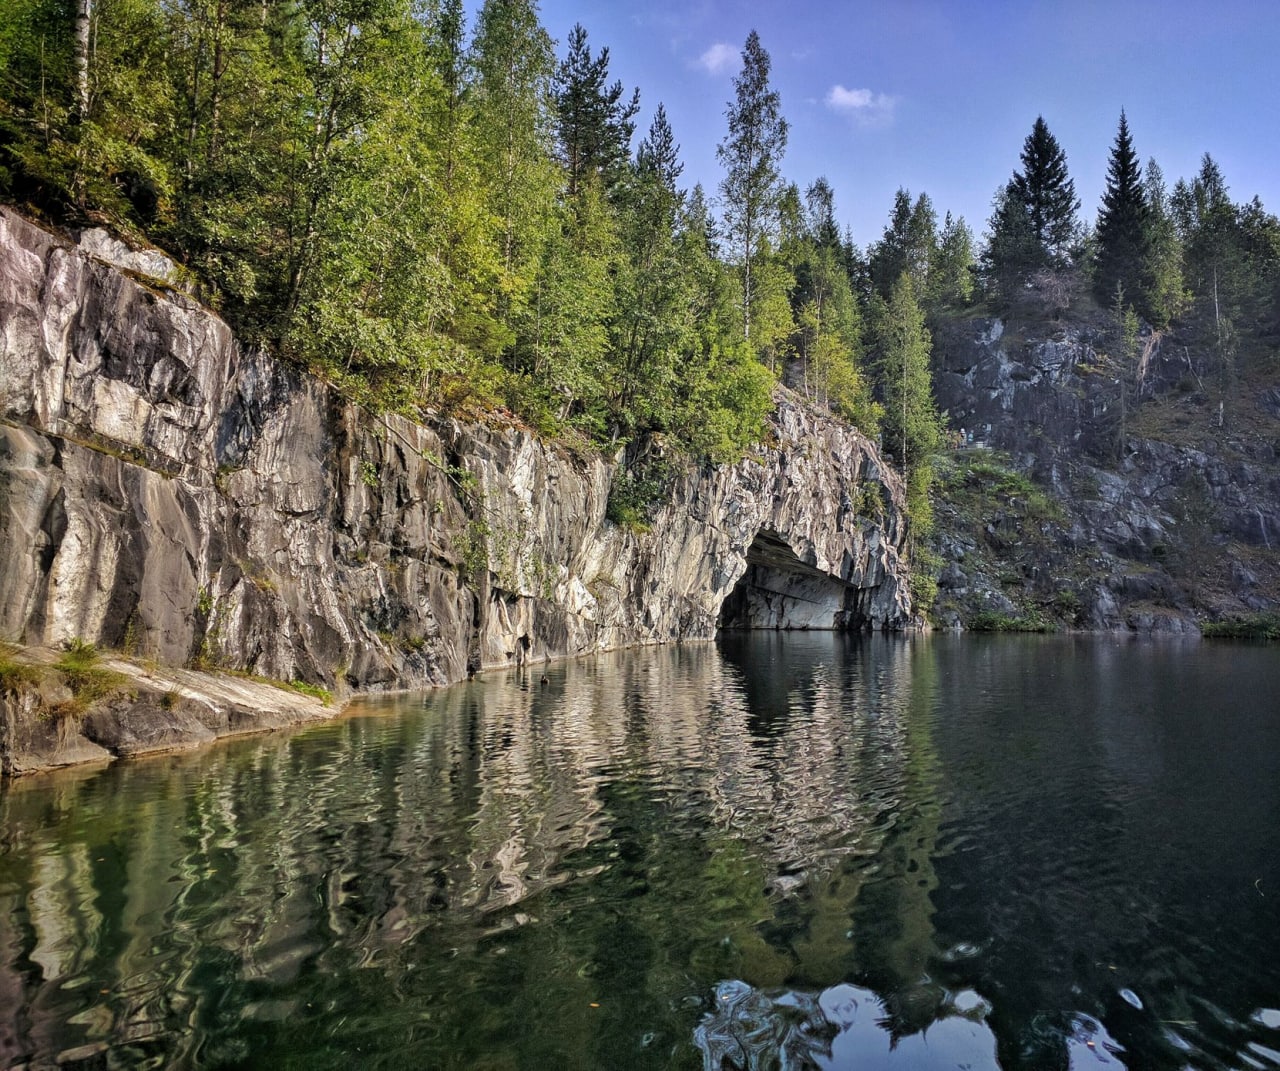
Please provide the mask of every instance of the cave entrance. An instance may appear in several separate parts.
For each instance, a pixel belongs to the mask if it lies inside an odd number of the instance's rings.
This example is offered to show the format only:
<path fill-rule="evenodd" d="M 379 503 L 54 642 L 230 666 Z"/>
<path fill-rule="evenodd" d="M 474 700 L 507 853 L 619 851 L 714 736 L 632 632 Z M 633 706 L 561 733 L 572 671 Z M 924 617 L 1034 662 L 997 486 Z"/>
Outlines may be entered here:
<path fill-rule="evenodd" d="M 717 621 L 719 630 L 818 630 L 857 631 L 866 625 L 863 603 L 865 592 L 802 561 L 779 533 L 761 529 L 746 552 L 747 569 L 723 603 Z"/>

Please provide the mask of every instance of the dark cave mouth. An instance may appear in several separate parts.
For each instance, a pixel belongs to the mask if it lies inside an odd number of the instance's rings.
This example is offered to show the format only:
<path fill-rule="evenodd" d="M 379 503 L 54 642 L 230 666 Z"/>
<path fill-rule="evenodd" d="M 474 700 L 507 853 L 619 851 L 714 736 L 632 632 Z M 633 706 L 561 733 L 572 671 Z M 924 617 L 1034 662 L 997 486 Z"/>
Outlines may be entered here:
<path fill-rule="evenodd" d="M 717 620 L 719 631 L 791 630 L 861 631 L 868 624 L 863 608 L 868 591 L 853 586 L 801 560 L 783 536 L 771 530 L 760 530 L 746 552 L 747 569 L 722 604 Z"/>

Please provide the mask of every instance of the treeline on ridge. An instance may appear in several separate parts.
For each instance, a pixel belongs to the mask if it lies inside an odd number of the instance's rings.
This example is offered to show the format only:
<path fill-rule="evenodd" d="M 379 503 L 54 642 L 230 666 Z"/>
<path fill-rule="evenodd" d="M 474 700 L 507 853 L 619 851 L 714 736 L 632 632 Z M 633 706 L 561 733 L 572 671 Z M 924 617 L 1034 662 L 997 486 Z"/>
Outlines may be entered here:
<path fill-rule="evenodd" d="M 898 191 L 884 235 L 861 251 L 838 226 L 833 186 L 821 176 L 801 188 L 781 175 L 788 132 L 766 53 L 754 31 L 746 41 L 719 155 L 725 174 L 716 191 L 682 187 L 679 145 L 660 104 L 639 131 L 640 96 L 610 78 L 608 48 L 593 49 L 581 25 L 569 32 L 561 60 L 532 0 L 486 0 L 470 28 L 458 0 L 0 0 L 0 196 L 66 224 L 100 221 L 169 249 L 243 336 L 317 371 L 363 402 L 410 411 L 423 406 L 508 407 L 541 429 L 611 446 L 658 431 L 689 456 L 732 459 L 761 434 L 774 381 L 780 376 L 882 439 L 913 485 L 913 516 L 927 519 L 928 460 L 944 436 L 929 390 L 929 321 L 970 310 L 1059 313 L 1086 294 L 1132 333 L 1138 315 L 1159 330 L 1174 324 L 1216 356 L 1225 383 L 1238 373 L 1240 354 L 1273 352 L 1280 313 L 1280 224 L 1256 201 L 1233 204 L 1218 166 L 1207 155 L 1197 176 L 1168 190 L 1154 160 L 1142 171 L 1122 113 L 1096 226 L 1083 226 L 1065 156 L 1043 119 L 1036 119 L 1013 177 L 998 191 L 982 248 L 963 219 L 938 218 L 928 195 Z"/>

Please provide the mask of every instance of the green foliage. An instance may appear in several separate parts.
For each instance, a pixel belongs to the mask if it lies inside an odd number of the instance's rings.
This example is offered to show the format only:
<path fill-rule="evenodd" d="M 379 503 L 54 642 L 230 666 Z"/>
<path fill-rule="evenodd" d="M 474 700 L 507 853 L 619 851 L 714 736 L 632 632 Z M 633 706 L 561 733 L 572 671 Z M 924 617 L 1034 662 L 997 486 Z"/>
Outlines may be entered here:
<path fill-rule="evenodd" d="M 959 310 L 970 304 L 974 295 L 976 266 L 972 233 L 962 217 L 954 219 L 948 211 L 932 254 L 924 302 L 930 310 L 950 309 Z"/>
<path fill-rule="evenodd" d="M 895 284 L 889 302 L 873 301 L 873 328 L 878 352 L 877 375 L 884 402 L 884 427 L 886 447 L 906 472 L 928 460 L 942 443 L 942 424 L 933 399 L 930 362 L 931 341 L 910 275 L 904 273 Z"/>
<path fill-rule="evenodd" d="M 1184 284 L 1182 250 L 1170 208 L 1162 172 L 1155 160 L 1149 159 L 1146 168 L 1145 193 L 1148 210 L 1146 277 L 1147 281 L 1146 312 L 1153 325 L 1158 328 L 1166 328 L 1185 311 L 1190 297 Z"/>
<path fill-rule="evenodd" d="M 1022 169 L 996 194 L 989 226 L 989 239 L 981 260 L 989 294 L 1004 304 L 1013 301 L 1031 276 L 1040 270 L 1063 268 L 1078 231 L 1076 214 L 1079 204 L 1067 171 L 1066 156 L 1042 118 L 1038 117 L 1024 144 L 1021 156 Z"/>
<path fill-rule="evenodd" d="M 481 519 L 474 519 L 468 523 L 466 530 L 457 537 L 455 552 L 459 557 L 462 580 L 472 584 L 478 583 L 490 568 L 489 545 L 492 530 L 488 522 Z"/>
<path fill-rule="evenodd" d="M 655 460 L 631 469 L 618 468 L 613 477 L 605 516 L 613 523 L 637 533 L 648 531 L 654 514 L 667 498 L 673 474 L 671 467 L 665 461 Z"/>
<path fill-rule="evenodd" d="M 326 706 L 331 705 L 333 700 L 332 692 L 322 686 L 296 679 L 287 683 L 287 687 L 300 694 L 319 700 Z"/>
<path fill-rule="evenodd" d="M 562 161 L 567 175 L 569 196 L 576 196 L 584 179 L 591 176 L 607 189 L 612 188 L 625 174 L 634 127 L 633 119 L 639 108 L 638 90 L 624 103 L 622 82 L 608 83 L 609 48 L 605 47 L 594 58 L 587 43 L 587 32 L 580 23 L 575 25 L 568 38 L 568 53 L 557 69 L 555 81 L 556 122 Z"/>
<path fill-rule="evenodd" d="M 1068 175 L 1065 154 L 1041 117 L 1037 118 L 1021 152 L 1022 170 L 1014 173 L 1009 189 L 1013 197 L 1024 209 L 1036 249 L 1043 264 L 1053 264 L 1061 259 L 1076 236 L 1078 200 L 1075 195 L 1074 184 Z"/>
<path fill-rule="evenodd" d="M 996 611 L 982 611 L 973 615 L 966 623 L 966 628 L 971 631 L 984 632 L 1004 632 L 1047 633 L 1053 631 L 1053 626 L 1048 620 L 1037 614 L 1018 616 L 1012 616 Z"/>
<path fill-rule="evenodd" d="M 1110 155 L 1106 182 L 1096 230 L 1095 293 L 1105 301 L 1120 288 L 1145 306 L 1150 254 L 1150 214 L 1145 187 L 1125 115 L 1122 110 L 1117 135 Z"/>
<path fill-rule="evenodd" d="M 909 191 L 900 188 L 896 194 L 890 221 L 880 241 L 874 244 L 869 251 L 869 268 L 872 286 L 882 299 L 889 300 L 895 285 L 904 274 L 909 275 L 916 294 L 923 295 L 927 291 L 930 271 L 938 253 L 938 238 L 936 230 L 936 215 L 927 194 L 921 193 L 913 204 Z"/>
<path fill-rule="evenodd" d="M 1219 621 L 1206 622 L 1201 625 L 1202 635 L 1208 638 L 1243 639 L 1275 641 L 1280 639 L 1280 614 L 1272 612 L 1255 613 L 1238 615 Z"/>
<path fill-rule="evenodd" d="M 72 699 L 56 706 L 50 712 L 55 719 L 74 718 L 83 714 L 92 703 L 110 696 L 122 688 L 127 679 L 124 675 L 99 666 L 100 657 L 96 647 L 77 638 L 72 638 L 67 644 L 64 652 L 53 666 L 64 678 L 73 695 Z"/>
<path fill-rule="evenodd" d="M 996 454 L 989 458 L 960 458 L 950 467 L 945 476 L 947 491 L 951 496 L 962 495 L 972 504 L 974 516 L 988 515 L 995 508 L 1014 505 L 1029 519 L 1041 521 L 1062 519 L 1062 507 L 1047 496 L 1042 488 L 1024 474 L 1010 467 L 1007 456 Z"/>
<path fill-rule="evenodd" d="M 1181 245 L 1184 276 L 1193 296 L 1185 317 L 1191 336 L 1215 356 L 1220 390 L 1226 395 L 1232 393 L 1239 370 L 1238 356 L 1256 347 L 1243 345 L 1251 340 L 1264 343 L 1256 349 L 1268 352 L 1277 330 L 1277 295 L 1280 291 L 1280 220 L 1264 210 L 1257 198 L 1242 206 L 1231 202 L 1224 177 L 1216 162 L 1206 153 L 1197 176 L 1191 183 L 1179 180 L 1170 199 L 1170 211 Z"/>
<path fill-rule="evenodd" d="M 717 148 L 717 156 L 727 171 L 720 187 L 725 207 L 725 231 L 734 259 L 740 270 L 743 335 L 750 340 L 757 317 L 757 263 L 773 231 L 782 188 L 778 168 L 787 142 L 788 124 L 781 114 L 779 93 L 769 85 L 771 61 L 755 30 L 751 31 L 744 46 L 742 71 L 734 78 L 735 100 L 727 106 L 728 134 Z"/>
<path fill-rule="evenodd" d="M 0 694 L 17 696 L 37 688 L 44 678 L 38 666 L 15 659 L 7 648 L 0 647 Z"/>

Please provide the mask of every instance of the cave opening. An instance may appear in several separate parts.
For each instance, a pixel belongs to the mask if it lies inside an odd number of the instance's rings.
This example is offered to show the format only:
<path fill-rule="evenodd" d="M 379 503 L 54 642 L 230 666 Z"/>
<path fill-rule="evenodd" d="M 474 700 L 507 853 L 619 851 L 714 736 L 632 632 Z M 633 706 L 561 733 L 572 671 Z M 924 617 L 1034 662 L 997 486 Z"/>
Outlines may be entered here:
<path fill-rule="evenodd" d="M 810 630 L 859 631 L 867 625 L 864 603 L 868 593 L 801 560 L 778 532 L 760 530 L 747 550 L 747 569 L 721 606 L 716 627 L 722 631 L 761 630 Z"/>

